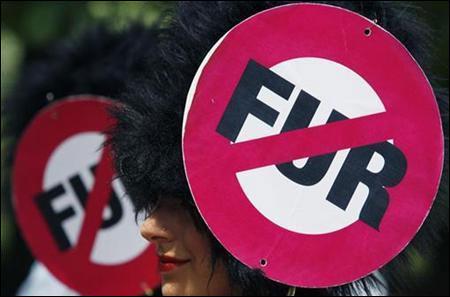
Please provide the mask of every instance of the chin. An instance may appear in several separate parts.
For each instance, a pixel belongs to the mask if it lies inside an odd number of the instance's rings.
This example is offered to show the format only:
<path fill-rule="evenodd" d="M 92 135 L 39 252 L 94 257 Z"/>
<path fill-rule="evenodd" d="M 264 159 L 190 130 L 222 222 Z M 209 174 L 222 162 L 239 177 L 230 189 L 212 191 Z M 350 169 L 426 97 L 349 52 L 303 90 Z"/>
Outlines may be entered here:
<path fill-rule="evenodd" d="M 163 297 L 164 296 L 180 296 L 187 295 L 184 293 L 186 293 L 182 286 L 179 284 L 172 282 L 166 282 L 164 283 L 163 283 L 161 288 Z"/>
<path fill-rule="evenodd" d="M 165 296 L 174 296 L 181 295 L 178 293 L 177 295 L 177 290 L 170 284 L 164 284 L 162 287 L 162 295 Z"/>

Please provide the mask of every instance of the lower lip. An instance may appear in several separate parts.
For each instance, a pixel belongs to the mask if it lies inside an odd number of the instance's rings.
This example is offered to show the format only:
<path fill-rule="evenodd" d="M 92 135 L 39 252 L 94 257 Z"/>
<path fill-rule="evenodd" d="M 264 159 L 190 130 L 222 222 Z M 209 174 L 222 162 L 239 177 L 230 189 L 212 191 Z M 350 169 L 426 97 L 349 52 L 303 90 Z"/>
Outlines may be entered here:
<path fill-rule="evenodd" d="M 159 271 L 162 272 L 170 272 L 183 265 L 187 263 L 188 262 L 176 263 L 172 262 L 168 262 L 162 263 L 161 261 L 159 264 Z"/>

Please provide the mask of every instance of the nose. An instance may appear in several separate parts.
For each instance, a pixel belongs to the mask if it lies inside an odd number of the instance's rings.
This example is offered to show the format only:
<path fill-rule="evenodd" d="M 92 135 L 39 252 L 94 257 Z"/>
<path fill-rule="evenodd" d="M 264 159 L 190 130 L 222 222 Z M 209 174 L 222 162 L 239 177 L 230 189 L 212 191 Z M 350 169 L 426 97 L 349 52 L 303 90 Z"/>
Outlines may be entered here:
<path fill-rule="evenodd" d="M 140 227 L 140 232 L 142 237 L 154 244 L 158 245 L 169 242 L 173 241 L 173 237 L 174 237 L 172 233 L 168 227 L 168 221 L 166 217 L 168 215 L 163 211 L 157 210 L 144 221 Z"/>

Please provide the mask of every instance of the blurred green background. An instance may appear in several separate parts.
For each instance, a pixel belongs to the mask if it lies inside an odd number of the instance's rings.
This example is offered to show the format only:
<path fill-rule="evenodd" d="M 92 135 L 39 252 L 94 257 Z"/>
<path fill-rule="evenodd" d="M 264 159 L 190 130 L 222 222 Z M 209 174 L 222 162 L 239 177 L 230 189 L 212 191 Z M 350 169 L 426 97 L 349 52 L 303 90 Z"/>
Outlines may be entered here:
<path fill-rule="evenodd" d="M 103 22 L 115 30 L 120 30 L 133 20 L 138 20 L 148 25 L 154 23 L 165 9 L 172 8 L 174 2 L 106 1 L 43 1 L 39 2 L 25 1 L 1 1 L 1 93 L 2 111 L 4 100 L 16 80 L 22 66 L 29 60 L 39 55 L 44 48 L 56 40 L 76 35 L 96 23 Z M 9 140 L 5 138 L 3 133 L 6 123 L 6 117 L 1 117 L 1 257 L 1 295 L 8 295 L 14 294 L 18 286 L 25 276 L 29 268 L 32 259 L 27 250 L 23 248 L 23 243 L 15 224 L 11 207 L 10 188 L 6 178 L 9 173 L 9 169 L 4 167 L 6 150 Z M 438 50 L 433 57 L 432 67 L 435 74 L 440 77 L 445 78 L 441 82 L 443 87 L 448 88 L 449 15 L 448 14 L 448 1 L 421 1 L 417 3 L 423 8 L 423 16 L 430 24 L 434 31 L 435 46 Z M 442 247 L 442 254 L 437 256 L 435 262 L 426 262 L 418 256 L 414 264 L 414 277 L 411 281 L 417 289 L 404 294 L 448 295 L 448 237 L 446 242 Z"/>

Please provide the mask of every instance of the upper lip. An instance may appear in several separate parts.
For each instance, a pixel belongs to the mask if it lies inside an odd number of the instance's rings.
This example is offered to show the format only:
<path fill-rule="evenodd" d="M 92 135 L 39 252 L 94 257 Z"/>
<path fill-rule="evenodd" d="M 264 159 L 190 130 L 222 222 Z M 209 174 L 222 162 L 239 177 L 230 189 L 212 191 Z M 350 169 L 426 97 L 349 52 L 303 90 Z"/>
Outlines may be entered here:
<path fill-rule="evenodd" d="M 189 259 L 180 259 L 173 257 L 164 255 L 160 255 L 159 258 L 160 263 L 168 263 L 179 264 L 183 264 L 189 262 Z"/>

